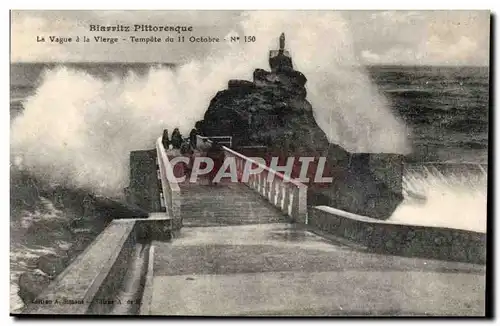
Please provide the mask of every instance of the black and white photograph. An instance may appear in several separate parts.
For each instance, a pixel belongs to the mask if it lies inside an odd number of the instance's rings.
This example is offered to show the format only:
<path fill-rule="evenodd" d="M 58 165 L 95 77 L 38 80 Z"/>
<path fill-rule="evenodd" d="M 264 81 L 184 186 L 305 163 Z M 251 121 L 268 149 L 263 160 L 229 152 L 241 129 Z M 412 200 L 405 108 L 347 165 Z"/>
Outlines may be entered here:
<path fill-rule="evenodd" d="M 49 316 L 264 317 L 431 317 L 488 316 L 487 249 L 487 225 L 491 222 L 489 188 L 490 83 L 491 11 L 484 10 L 10 10 L 10 315 L 19 318 L 37 315 Z"/>

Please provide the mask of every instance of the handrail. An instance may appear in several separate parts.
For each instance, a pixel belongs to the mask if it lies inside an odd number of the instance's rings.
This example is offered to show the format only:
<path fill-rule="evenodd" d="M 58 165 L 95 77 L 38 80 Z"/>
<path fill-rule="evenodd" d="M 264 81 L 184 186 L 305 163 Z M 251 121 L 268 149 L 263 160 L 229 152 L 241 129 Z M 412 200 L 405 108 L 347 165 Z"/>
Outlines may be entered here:
<path fill-rule="evenodd" d="M 307 186 L 296 180 L 272 169 L 264 164 L 243 155 L 229 148 L 222 146 L 226 156 L 232 156 L 236 161 L 237 172 L 243 175 L 248 163 L 254 164 L 262 170 L 258 172 L 248 175 L 248 180 L 242 179 L 243 183 L 253 190 L 260 194 L 274 206 L 290 217 L 292 222 L 308 224 L 307 199 Z"/>
<path fill-rule="evenodd" d="M 176 180 L 175 176 L 174 175 L 173 168 L 170 162 L 166 153 L 166 151 L 162 143 L 161 138 L 160 136 L 157 140 L 156 145 L 157 153 L 160 160 L 160 162 L 164 163 L 164 169 L 162 169 L 160 164 L 160 172 L 162 179 L 165 178 L 170 183 L 173 190 L 178 190 L 180 191 L 179 185 L 175 182 L 170 182 L 172 180 Z"/>
<path fill-rule="evenodd" d="M 161 137 L 157 138 L 156 146 L 159 166 L 162 189 L 165 204 L 167 213 L 173 220 L 173 228 L 176 229 L 180 228 L 182 224 L 182 219 L 180 213 L 180 201 L 181 191 L 174 175 L 173 168 L 170 162 L 163 146 Z"/>
<path fill-rule="evenodd" d="M 229 146 L 232 147 L 232 136 L 205 136 L 197 135 L 197 138 L 205 139 L 211 143 L 212 143 L 212 139 L 228 139 L 228 141 L 221 141 L 225 143 L 228 142 L 229 142 Z"/>
<path fill-rule="evenodd" d="M 307 188 L 308 187 L 304 184 L 281 173 L 282 172 L 275 171 L 271 169 L 266 165 L 258 162 L 233 150 L 224 146 L 222 146 L 223 149 L 238 157 L 248 161 L 253 164 L 255 164 L 264 170 L 268 172 L 272 173 L 282 179 L 286 182 L 289 182 L 300 188 L 303 187 Z"/>

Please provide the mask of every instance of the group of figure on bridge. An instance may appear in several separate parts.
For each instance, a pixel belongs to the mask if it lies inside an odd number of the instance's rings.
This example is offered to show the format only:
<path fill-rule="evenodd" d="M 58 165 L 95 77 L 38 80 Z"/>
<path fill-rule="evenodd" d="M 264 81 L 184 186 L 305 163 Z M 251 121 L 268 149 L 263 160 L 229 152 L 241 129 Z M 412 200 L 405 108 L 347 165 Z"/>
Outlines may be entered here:
<path fill-rule="evenodd" d="M 164 145 L 165 150 L 179 150 L 183 154 L 187 153 L 196 149 L 196 137 L 197 133 L 196 129 L 192 129 L 188 138 L 184 138 L 180 132 L 178 128 L 175 128 L 170 137 L 167 128 L 163 132 L 162 141 L 163 147 Z"/>
<path fill-rule="evenodd" d="M 217 183 L 213 181 L 219 170 L 222 166 L 224 161 L 224 153 L 221 145 L 214 141 L 208 141 L 207 139 L 203 139 L 201 144 L 197 144 L 197 129 L 193 128 L 187 138 L 183 137 L 178 128 L 175 128 L 170 137 L 167 129 L 163 130 L 162 143 L 169 156 L 185 156 L 189 158 L 189 163 L 185 164 L 181 162 L 177 164 L 183 164 L 183 170 L 188 178 L 189 178 L 192 172 L 194 159 L 197 157 L 205 157 L 210 158 L 214 165 L 213 167 L 206 175 L 205 181 L 210 185 L 216 185 Z M 202 170 L 207 168 L 206 163 L 203 162 L 199 168 Z"/>

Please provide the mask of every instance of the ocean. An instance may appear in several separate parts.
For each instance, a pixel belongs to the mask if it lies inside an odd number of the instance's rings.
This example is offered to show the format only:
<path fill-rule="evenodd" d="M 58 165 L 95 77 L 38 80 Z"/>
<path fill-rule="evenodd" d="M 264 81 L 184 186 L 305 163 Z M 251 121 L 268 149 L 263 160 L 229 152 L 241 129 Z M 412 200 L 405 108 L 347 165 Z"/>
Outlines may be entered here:
<path fill-rule="evenodd" d="M 489 87 L 489 69 L 485 67 L 371 67 L 370 72 L 372 78 L 378 86 L 390 100 L 392 109 L 398 114 L 413 131 L 410 137 L 413 144 L 413 151 L 412 160 L 419 161 L 487 163 L 488 143 Z"/>
<path fill-rule="evenodd" d="M 36 268 L 39 257 L 49 254 L 59 255 L 79 241 L 80 250 L 106 225 L 90 220 L 99 227 L 88 226 L 84 237 L 76 240 L 75 232 L 67 230 L 74 221 L 96 213 L 85 202 L 88 195 L 102 195 L 119 199 L 123 188 L 127 185 L 127 161 L 130 150 L 149 147 L 167 124 L 181 125 L 184 131 L 189 130 L 202 116 L 219 85 L 209 85 L 211 81 L 194 83 L 170 64 L 147 64 L 91 63 L 71 64 L 11 63 L 10 111 L 11 123 L 11 312 L 20 309 L 24 304 L 17 294 L 19 274 Z M 407 133 L 400 137 L 407 137 L 412 151 L 406 155 L 404 185 L 406 200 L 390 218 L 400 222 L 461 228 L 486 232 L 489 107 L 489 67 L 373 66 L 367 68 L 368 77 L 386 98 L 390 113 L 404 122 Z M 415 201 L 411 193 L 424 194 L 426 203 Z"/>

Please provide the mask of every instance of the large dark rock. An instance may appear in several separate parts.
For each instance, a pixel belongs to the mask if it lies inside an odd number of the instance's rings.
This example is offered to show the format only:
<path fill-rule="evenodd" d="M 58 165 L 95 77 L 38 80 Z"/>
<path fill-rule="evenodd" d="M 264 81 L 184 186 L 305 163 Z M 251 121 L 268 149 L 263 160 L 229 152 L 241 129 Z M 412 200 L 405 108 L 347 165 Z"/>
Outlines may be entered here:
<path fill-rule="evenodd" d="M 67 218 L 61 217 L 51 217 L 53 218 L 42 219 L 37 221 L 33 221 L 31 225 L 21 231 L 23 235 L 22 242 L 30 246 L 43 246 L 41 247 L 49 246 L 54 243 L 54 239 L 70 243 L 73 236 L 73 231 L 70 225 L 71 223 Z"/>
<path fill-rule="evenodd" d="M 212 100 L 200 128 L 201 133 L 208 135 L 232 135 L 234 144 L 254 144 L 272 146 L 282 148 L 281 143 L 287 142 L 298 148 L 305 147 L 315 153 L 319 150 L 321 152 L 328 146 L 328 142 L 324 134 L 315 123 L 310 103 L 306 100 L 305 75 L 295 71 L 279 73 L 269 72 L 258 68 L 254 73 L 254 82 L 235 80 L 230 80 L 228 89 L 218 92 Z"/>
<path fill-rule="evenodd" d="M 291 60 L 287 55 L 276 53 L 270 57 L 271 72 L 261 69 L 255 69 L 252 82 L 229 80 L 228 89 L 220 91 L 213 97 L 202 121 L 197 122 L 197 129 L 203 134 L 209 136 L 233 136 L 233 145 L 236 149 L 248 146 L 266 146 L 267 150 L 264 156 L 297 157 L 304 156 L 327 157 L 326 172 L 323 176 L 333 176 L 333 182 L 327 185 L 309 184 L 308 205 L 327 205 L 352 212 L 382 219 L 388 218 L 402 199 L 401 191 L 402 175 L 401 169 L 402 159 L 400 155 L 390 154 L 374 154 L 350 153 L 337 144 L 330 144 L 325 134 L 315 121 L 312 106 L 306 99 L 306 78 L 301 72 L 294 70 Z"/>
<path fill-rule="evenodd" d="M 50 277 L 54 277 L 64 270 L 68 264 L 69 261 L 69 257 L 65 255 L 59 256 L 52 254 L 47 254 L 38 258 L 37 264 L 37 268 L 45 273 Z"/>
<path fill-rule="evenodd" d="M 32 176 L 25 172 L 17 170 L 16 168 L 11 166 L 10 175 L 10 201 L 11 211 L 18 210 L 31 210 L 35 209 L 40 195 L 39 188 L 37 184 L 36 179 Z"/>
<path fill-rule="evenodd" d="M 325 188 L 312 188 L 308 195 L 308 203 L 311 205 L 324 205 L 348 211 L 354 213 L 380 219 L 387 219 L 390 213 L 394 211 L 403 198 L 401 190 L 402 167 L 401 162 L 402 157 L 398 155 L 378 154 L 349 154 L 349 163 L 345 166 L 336 166 L 334 181 Z"/>
<path fill-rule="evenodd" d="M 49 276 L 38 270 L 27 272 L 20 275 L 18 285 L 19 283 L 19 289 L 18 293 L 20 297 L 26 305 L 31 303 L 43 290 L 47 287 L 51 280 Z"/>

